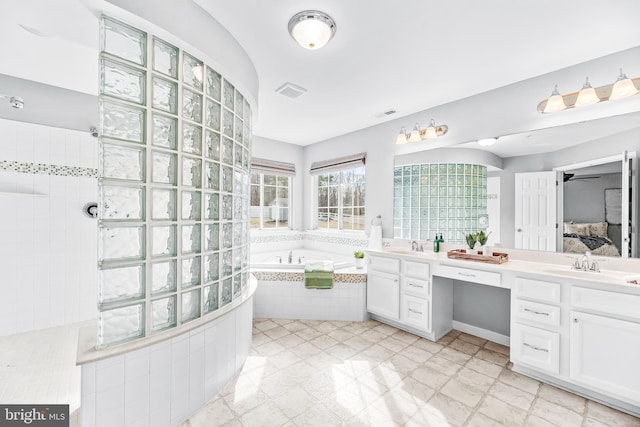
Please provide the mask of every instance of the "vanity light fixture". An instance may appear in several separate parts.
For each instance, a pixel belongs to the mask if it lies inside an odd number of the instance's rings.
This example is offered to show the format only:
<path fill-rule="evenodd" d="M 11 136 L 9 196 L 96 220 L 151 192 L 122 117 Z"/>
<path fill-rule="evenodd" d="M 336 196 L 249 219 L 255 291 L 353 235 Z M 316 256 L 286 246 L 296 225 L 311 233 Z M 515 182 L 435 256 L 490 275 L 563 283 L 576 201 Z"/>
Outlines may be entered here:
<path fill-rule="evenodd" d="M 559 93 L 558 89 L 558 85 L 556 85 L 551 95 L 548 99 L 544 108 L 544 113 L 548 113 L 560 111 L 566 109 L 567 107 L 563 99 L 563 96 Z"/>
<path fill-rule="evenodd" d="M 613 86 L 609 98 L 611 100 L 619 99 L 630 96 L 634 95 L 639 92 L 633 81 L 624 74 L 620 68 L 620 74 Z"/>
<path fill-rule="evenodd" d="M 587 76 L 585 83 L 582 88 L 578 94 L 576 101 L 574 105 L 575 107 L 579 107 L 594 104 L 600 102 L 600 99 L 597 94 L 595 90 L 590 83 Z"/>
<path fill-rule="evenodd" d="M 306 49 L 315 50 L 322 48 L 334 35 L 336 31 L 336 26 L 335 22 L 330 16 L 323 12 L 315 10 L 307 10 L 295 14 L 290 20 L 288 24 L 288 29 L 293 39 Z"/>
<path fill-rule="evenodd" d="M 399 145 L 407 144 L 408 142 L 406 131 L 407 130 L 403 127 L 402 126 L 401 130 L 396 139 L 396 144 Z"/>
<path fill-rule="evenodd" d="M 431 119 L 429 125 L 426 129 L 421 129 L 419 124 L 416 123 L 412 131 L 407 134 L 403 126 L 396 139 L 396 145 L 402 145 L 408 142 L 418 142 L 427 139 L 433 139 L 448 133 L 448 125 L 436 125 L 434 119 Z"/>
<path fill-rule="evenodd" d="M 491 138 L 480 139 L 476 141 L 481 146 L 490 146 L 494 144 L 497 140 L 499 138 L 495 137 L 491 137 Z"/>
<path fill-rule="evenodd" d="M 574 92 L 560 95 L 557 85 L 549 98 L 542 101 L 538 104 L 537 109 L 540 113 L 551 113 L 567 109 L 595 104 L 604 101 L 615 100 L 635 95 L 639 93 L 640 83 L 640 77 L 631 79 L 626 76 L 620 68 L 620 73 L 617 79 L 614 83 L 594 88 L 587 78 L 582 88 L 579 92 Z"/>

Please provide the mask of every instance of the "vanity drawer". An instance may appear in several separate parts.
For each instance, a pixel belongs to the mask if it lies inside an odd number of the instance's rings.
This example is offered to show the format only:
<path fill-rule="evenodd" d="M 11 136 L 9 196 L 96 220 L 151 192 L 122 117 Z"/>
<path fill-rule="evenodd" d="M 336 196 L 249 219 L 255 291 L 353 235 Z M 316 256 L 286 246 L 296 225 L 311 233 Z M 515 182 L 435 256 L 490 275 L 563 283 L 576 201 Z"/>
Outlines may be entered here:
<path fill-rule="evenodd" d="M 424 263 L 412 261 L 404 261 L 404 275 L 424 279 L 428 279 L 429 275 L 429 267 L 430 267 L 428 263 Z"/>
<path fill-rule="evenodd" d="M 368 256 L 369 262 L 369 269 L 374 269 L 379 271 L 383 271 L 396 273 L 400 273 L 400 260 L 393 258 L 388 258 L 376 256 Z"/>
<path fill-rule="evenodd" d="M 517 298 L 524 298 L 531 299 L 543 302 L 560 303 L 561 295 L 561 285 L 557 283 L 517 277 L 515 281 L 515 290 Z"/>
<path fill-rule="evenodd" d="M 543 304 L 517 299 L 515 301 L 515 314 L 518 319 L 526 320 L 549 326 L 560 327 L 560 315 L 561 311 L 560 307 Z"/>
<path fill-rule="evenodd" d="M 522 363 L 551 373 L 558 374 L 559 370 L 560 349 L 559 344 L 559 333 L 544 330 L 524 325 L 515 322 L 511 331 L 511 358 L 514 363 Z"/>
<path fill-rule="evenodd" d="M 409 277 L 404 277 L 404 292 L 422 298 L 427 298 L 431 295 L 430 282 L 429 280 L 425 280 L 417 279 Z"/>
<path fill-rule="evenodd" d="M 489 285 L 490 286 L 503 287 L 501 280 L 501 275 L 500 273 L 477 270 L 444 265 L 439 265 L 435 273 L 439 276 L 481 284 Z"/>
<path fill-rule="evenodd" d="M 585 309 L 627 317 L 636 320 L 640 320 L 640 295 L 635 295 L 585 288 L 574 286 L 571 290 L 571 305 L 575 308 Z"/>
<path fill-rule="evenodd" d="M 410 326 L 426 332 L 431 332 L 430 317 L 430 300 L 407 295 L 402 295 L 401 300 L 401 321 Z"/>

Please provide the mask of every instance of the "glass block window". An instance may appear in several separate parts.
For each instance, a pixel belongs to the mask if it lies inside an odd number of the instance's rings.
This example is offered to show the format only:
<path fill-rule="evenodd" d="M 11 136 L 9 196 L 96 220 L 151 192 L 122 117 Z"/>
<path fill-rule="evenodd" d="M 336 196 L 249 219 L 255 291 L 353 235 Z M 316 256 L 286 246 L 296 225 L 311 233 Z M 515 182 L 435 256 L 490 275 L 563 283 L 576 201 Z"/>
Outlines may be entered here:
<path fill-rule="evenodd" d="M 251 109 L 245 97 L 226 79 L 195 54 L 146 32 L 103 15 L 100 20 L 100 112 L 99 229 L 98 348 L 139 338 L 181 325 L 215 311 L 241 296 L 248 286 L 249 275 L 248 250 L 250 179 Z"/>
<path fill-rule="evenodd" d="M 290 180 L 289 176 L 276 175 L 259 173 L 254 172 L 251 176 L 251 197 L 250 218 L 251 228 L 259 229 L 278 228 L 289 228 L 289 220 L 290 210 L 289 208 Z"/>
<path fill-rule="evenodd" d="M 317 175 L 317 229 L 365 230 L 365 166 L 356 167 L 323 173 Z"/>
<path fill-rule="evenodd" d="M 434 240 L 436 233 L 441 233 L 446 242 L 465 243 L 464 236 L 486 228 L 479 224 L 479 218 L 487 215 L 487 166 L 472 164 L 414 164 L 394 167 L 394 189 L 393 208 L 394 238 Z"/>

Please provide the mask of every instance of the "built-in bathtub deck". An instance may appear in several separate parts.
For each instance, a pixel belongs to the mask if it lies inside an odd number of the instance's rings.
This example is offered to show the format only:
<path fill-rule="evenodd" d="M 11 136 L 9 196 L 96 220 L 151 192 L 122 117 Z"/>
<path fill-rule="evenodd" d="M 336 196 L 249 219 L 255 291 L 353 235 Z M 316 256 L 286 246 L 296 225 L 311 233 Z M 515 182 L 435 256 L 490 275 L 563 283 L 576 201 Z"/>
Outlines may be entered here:
<path fill-rule="evenodd" d="M 349 268 L 334 272 L 334 285 L 332 289 L 307 289 L 304 285 L 304 271 L 254 269 L 251 271 L 258 281 L 258 285 L 255 296 L 254 316 L 259 317 L 264 317 L 311 320 L 363 321 L 368 318 L 366 310 L 366 286 L 367 278 L 366 271 L 353 268 Z"/>

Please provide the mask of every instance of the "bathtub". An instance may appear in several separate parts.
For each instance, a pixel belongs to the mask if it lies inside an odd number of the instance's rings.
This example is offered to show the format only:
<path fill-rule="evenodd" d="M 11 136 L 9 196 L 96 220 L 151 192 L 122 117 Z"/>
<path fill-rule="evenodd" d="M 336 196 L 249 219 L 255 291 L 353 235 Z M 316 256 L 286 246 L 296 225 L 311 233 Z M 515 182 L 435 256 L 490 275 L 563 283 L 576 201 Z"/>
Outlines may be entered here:
<path fill-rule="evenodd" d="M 288 264 L 289 251 L 270 252 L 253 254 L 251 256 L 251 269 L 304 270 L 305 261 L 320 260 L 332 260 L 334 263 L 334 269 L 337 270 L 354 266 L 354 258 L 351 256 L 346 256 L 332 253 L 300 248 L 302 249 L 292 249 L 292 262 Z"/>
<path fill-rule="evenodd" d="M 300 248 L 292 250 L 292 264 L 288 263 L 289 250 L 263 253 L 255 253 L 251 255 L 251 272 L 259 280 L 255 296 L 254 315 L 258 317 L 292 319 L 351 321 L 362 321 L 368 318 L 366 307 L 366 270 L 354 269 L 354 257 L 327 252 Z M 304 285 L 304 262 L 312 260 L 332 260 L 334 264 L 334 288 L 325 290 L 306 289 Z"/>

